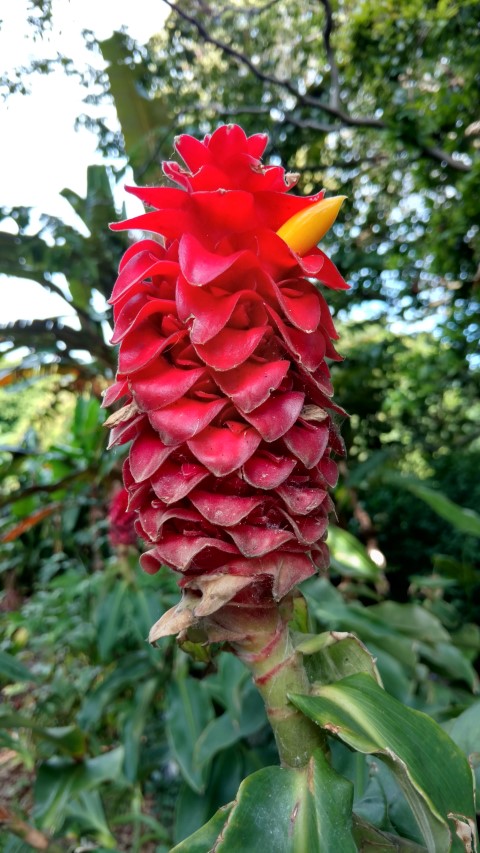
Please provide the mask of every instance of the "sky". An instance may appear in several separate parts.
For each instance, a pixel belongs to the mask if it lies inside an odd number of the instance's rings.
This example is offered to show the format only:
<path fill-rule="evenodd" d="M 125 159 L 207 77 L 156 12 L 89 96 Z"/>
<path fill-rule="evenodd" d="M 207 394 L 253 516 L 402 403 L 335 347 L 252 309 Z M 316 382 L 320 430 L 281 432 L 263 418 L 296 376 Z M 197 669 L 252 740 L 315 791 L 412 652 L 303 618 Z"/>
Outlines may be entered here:
<path fill-rule="evenodd" d="M 22 205 L 36 208 L 38 212 L 59 216 L 75 225 L 76 219 L 69 205 L 58 193 L 67 186 L 83 196 L 86 192 L 86 169 L 89 164 L 105 162 L 96 150 L 96 137 L 86 129 L 74 130 L 75 120 L 86 109 L 82 102 L 87 93 L 76 77 L 68 77 L 59 70 L 49 75 L 36 75 L 24 79 L 30 94 L 11 94 L 0 106 L 1 137 L 0 176 L 0 206 Z M 81 32 L 85 29 L 92 30 L 99 39 L 105 39 L 124 25 L 131 37 L 143 42 L 161 28 L 169 7 L 157 0 L 53 0 L 53 30 L 43 39 L 33 40 L 33 30 L 26 20 L 31 12 L 29 0 L 0 0 L 0 74 L 5 74 L 20 66 L 28 66 L 33 59 L 55 57 L 58 53 L 72 57 L 79 68 L 88 64 L 102 66 L 102 58 L 86 49 Z M 0 275 L 0 323 L 21 319 L 33 319 L 68 313 L 68 305 L 58 297 L 46 294 L 41 286 L 23 279 L 15 279 Z M 108 117 L 112 125 L 117 121 L 113 106 Z M 2 223 L 2 229 L 15 231 L 14 223 Z M 107 109 L 102 105 L 101 113 L 106 116 Z"/>

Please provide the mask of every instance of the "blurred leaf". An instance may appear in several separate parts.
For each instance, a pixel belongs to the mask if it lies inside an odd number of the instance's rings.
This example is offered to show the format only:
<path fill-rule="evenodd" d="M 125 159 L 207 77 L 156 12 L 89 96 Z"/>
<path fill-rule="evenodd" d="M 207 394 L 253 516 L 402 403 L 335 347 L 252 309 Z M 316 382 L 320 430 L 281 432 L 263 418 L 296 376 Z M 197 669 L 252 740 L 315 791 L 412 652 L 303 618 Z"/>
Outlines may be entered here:
<path fill-rule="evenodd" d="M 84 755 L 86 746 L 85 735 L 79 728 L 73 725 L 60 727 L 44 727 L 34 721 L 14 712 L 10 712 L 8 708 L 4 708 L 0 710 L 0 723 L 5 728 L 27 728 L 34 732 L 38 737 L 51 743 L 60 751 L 70 756 L 77 758 Z"/>
<path fill-rule="evenodd" d="M 400 837 L 396 834 L 390 834 L 383 832 L 354 816 L 354 827 L 353 834 L 359 850 L 369 853 L 377 853 L 377 851 L 396 853 L 425 853 L 426 848 L 410 840 Z"/>
<path fill-rule="evenodd" d="M 454 558 L 448 555 L 440 554 L 434 554 L 432 560 L 434 570 L 443 576 L 447 576 L 444 579 L 447 585 L 450 578 L 450 585 L 457 584 L 467 587 L 471 587 L 478 583 L 478 570 L 471 564 Z M 437 578 L 437 585 L 441 584 L 443 578 Z"/>
<path fill-rule="evenodd" d="M 152 679 L 135 687 L 135 704 L 126 721 L 123 731 L 123 740 L 125 755 L 124 772 L 126 778 L 133 784 L 137 777 L 142 738 L 145 728 L 147 719 L 158 684 L 157 679 Z"/>
<path fill-rule="evenodd" d="M 130 60 L 130 53 L 125 44 L 125 38 L 120 32 L 115 32 L 112 37 L 100 43 L 100 48 L 104 59 L 107 63 L 107 72 L 111 92 L 113 96 L 125 143 L 126 150 L 134 169 L 146 162 L 162 160 L 162 154 L 168 158 L 171 146 L 171 134 L 173 126 L 171 115 L 171 104 L 159 93 L 155 99 L 150 98 L 142 91 L 141 66 L 132 64 Z"/>
<path fill-rule="evenodd" d="M 200 792 L 204 790 L 207 766 L 199 764 L 195 747 L 200 736 L 207 725 L 213 717 L 213 710 L 210 699 L 205 691 L 201 682 L 187 676 L 180 675 L 168 688 L 167 697 L 167 711 L 166 715 L 167 733 L 173 753 L 179 764 L 184 777 L 194 790 Z"/>
<path fill-rule="evenodd" d="M 118 694 L 127 689 L 132 689 L 132 685 L 137 685 L 152 675 L 154 670 L 149 656 L 142 651 L 138 651 L 125 656 L 111 673 L 102 673 L 102 680 L 90 691 L 79 711 L 77 716 L 78 724 L 87 730 L 96 725 L 101 716 L 118 695 Z"/>
<path fill-rule="evenodd" d="M 32 846 L 24 842 L 19 838 L 10 834 L 6 838 L 6 842 L 4 847 L 2 853 L 32 853 Z"/>
<path fill-rule="evenodd" d="M 16 659 L 16 657 L 4 651 L 0 650 L 0 679 L 12 683 L 28 681 L 34 682 L 38 680 L 38 676 L 32 673 L 26 666 Z"/>
<path fill-rule="evenodd" d="M 370 558 L 364 546 L 349 532 L 331 524 L 328 535 L 328 543 L 331 553 L 331 566 L 344 576 L 377 580 L 381 573 L 380 569 Z"/>
<path fill-rule="evenodd" d="M 241 739 L 251 736 L 266 724 L 266 717 L 263 702 L 256 688 L 253 687 L 245 693 L 242 703 L 242 710 L 239 720 L 233 719 L 228 712 L 210 721 L 201 734 L 195 746 L 195 761 L 201 766 L 210 761 L 216 753 L 229 747 Z"/>
<path fill-rule="evenodd" d="M 242 711 L 242 706 L 245 687 L 246 682 L 250 682 L 249 672 L 243 663 L 236 657 L 226 652 L 222 652 L 216 657 L 217 667 L 217 672 L 211 675 L 204 683 L 205 690 L 210 694 L 212 698 L 228 711 L 232 719 L 238 720 Z"/>
<path fill-rule="evenodd" d="M 454 681 L 463 681 L 469 686 L 471 690 L 476 692 L 479 686 L 478 677 L 473 667 L 460 650 L 450 643 L 439 643 L 432 647 L 424 643 L 419 643 L 418 649 L 421 656 L 429 665 L 433 671 L 438 672 L 449 677 Z"/>
<path fill-rule="evenodd" d="M 452 639 L 456 647 L 460 649 L 468 660 L 472 662 L 476 659 L 480 651 L 480 626 L 470 623 L 464 623 L 459 629 L 453 632 Z"/>
<path fill-rule="evenodd" d="M 247 750 L 244 745 L 237 744 L 216 754 L 212 760 L 208 774 L 204 793 L 196 793 L 185 782 L 182 786 L 175 808 L 175 824 L 174 841 L 178 843 L 193 833 L 213 816 L 217 810 L 235 798 L 239 787 L 244 778 L 249 774 L 268 763 L 277 756 L 275 747 L 265 760 L 256 750 Z"/>
<path fill-rule="evenodd" d="M 480 700 L 478 700 L 464 711 L 456 718 L 447 722 L 443 726 L 455 743 L 461 748 L 468 758 L 476 779 L 477 807 L 478 812 L 480 804 L 479 799 L 480 793 Z"/>
<path fill-rule="evenodd" d="M 107 849 L 111 849 L 115 847 L 116 841 L 109 828 L 100 796 L 98 790 L 84 790 L 66 807 L 65 815 L 68 822 L 68 825 L 71 829 L 72 822 L 78 827 L 79 835 L 85 834 L 86 832 L 93 833 L 97 840 Z"/>
<path fill-rule="evenodd" d="M 107 660 L 112 650 L 116 644 L 125 626 L 124 617 L 124 599 L 128 596 L 129 588 L 127 582 L 122 579 L 117 579 L 113 590 L 101 601 L 97 610 L 96 617 L 98 636 L 98 643 L 99 653 L 102 660 Z"/>
<path fill-rule="evenodd" d="M 449 640 L 449 635 L 436 617 L 423 607 L 416 604 L 401 604 L 391 601 L 387 601 L 368 607 L 368 614 L 373 623 L 377 621 L 402 634 L 413 637 L 418 640 L 424 640 L 430 643 L 444 642 Z"/>
<path fill-rule="evenodd" d="M 368 645 L 372 642 L 381 647 L 412 671 L 415 667 L 418 659 L 412 638 L 402 635 L 380 619 L 370 617 L 370 607 L 363 607 L 357 600 L 348 605 L 344 602 L 340 592 L 324 579 L 315 579 L 302 587 L 312 611 L 323 625 L 330 627 L 335 630 L 347 631 L 359 636 L 362 641 Z"/>
<path fill-rule="evenodd" d="M 410 491 L 426 503 L 441 517 L 465 534 L 480 538 L 480 515 L 472 510 L 458 505 L 441 493 L 424 485 L 421 481 L 392 474 L 385 475 L 387 481 L 404 488 Z"/>
<path fill-rule="evenodd" d="M 34 796 L 35 800 L 34 813 L 41 828 L 54 830 L 64 818 L 68 806 L 75 797 L 85 791 L 89 791 L 108 781 L 122 783 L 122 767 L 124 759 L 124 750 L 121 746 L 102 755 L 76 763 L 63 759 L 54 758 L 41 765 L 38 771 L 34 788 Z"/>
<path fill-rule="evenodd" d="M 381 682 L 385 690 L 400 701 L 409 705 L 412 703 L 412 696 L 415 685 L 413 679 L 409 677 L 410 673 L 396 657 L 391 653 L 369 641 L 368 650 L 373 657 L 381 677 Z"/>
<path fill-rule="evenodd" d="M 355 816 L 370 822 L 379 829 L 396 837 L 407 838 L 417 845 L 421 845 L 421 849 L 425 851 L 421 832 L 413 812 L 406 799 L 400 792 L 395 776 L 384 762 L 378 761 L 377 756 L 366 756 L 356 753 L 355 757 L 362 758 L 366 761 L 367 777 L 365 786 L 354 802 Z"/>
<path fill-rule="evenodd" d="M 365 462 L 358 464 L 353 471 L 348 471 L 348 483 L 349 487 L 357 488 L 364 485 L 372 475 L 376 475 L 379 470 L 383 470 L 387 461 L 391 459 L 392 455 L 391 449 L 387 448 L 378 451 L 374 451 Z"/>
<path fill-rule="evenodd" d="M 135 825 L 141 824 L 149 828 L 154 833 L 155 837 L 164 840 L 169 840 L 169 834 L 160 822 L 155 818 L 148 814 L 135 812 L 130 812 L 125 814 L 114 816 L 110 821 L 112 826 L 122 825 L 131 823 Z"/>
<path fill-rule="evenodd" d="M 233 806 L 232 803 L 221 808 L 202 828 L 173 848 L 169 853 L 210 853 L 223 829 Z"/>

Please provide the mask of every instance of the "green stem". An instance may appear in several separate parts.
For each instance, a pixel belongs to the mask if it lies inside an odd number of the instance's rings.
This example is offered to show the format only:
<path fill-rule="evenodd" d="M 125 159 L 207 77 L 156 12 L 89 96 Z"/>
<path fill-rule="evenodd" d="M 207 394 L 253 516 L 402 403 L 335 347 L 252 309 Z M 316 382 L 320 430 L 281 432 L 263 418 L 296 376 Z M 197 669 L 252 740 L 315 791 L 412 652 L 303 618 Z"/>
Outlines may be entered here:
<path fill-rule="evenodd" d="M 256 685 L 264 700 L 267 714 L 274 733 L 282 765 L 286 767 L 302 767 L 307 764 L 314 750 L 320 747 L 328 755 L 327 741 L 323 732 L 288 701 L 288 693 L 309 693 L 309 684 L 301 656 L 295 651 L 288 626 L 281 616 L 273 629 L 248 634 L 241 642 L 232 644 L 235 652 L 251 671 Z"/>

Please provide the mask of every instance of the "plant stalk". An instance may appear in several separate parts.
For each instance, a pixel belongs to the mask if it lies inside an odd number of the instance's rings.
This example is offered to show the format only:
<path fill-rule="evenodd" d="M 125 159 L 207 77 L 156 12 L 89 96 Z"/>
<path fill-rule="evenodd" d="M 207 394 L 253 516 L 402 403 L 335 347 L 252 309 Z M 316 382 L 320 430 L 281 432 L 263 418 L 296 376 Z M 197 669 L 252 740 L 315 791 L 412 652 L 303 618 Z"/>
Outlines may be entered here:
<path fill-rule="evenodd" d="M 328 755 L 327 739 L 323 731 L 292 705 L 288 699 L 288 693 L 308 694 L 310 687 L 301 656 L 295 651 L 287 621 L 279 608 L 275 607 L 267 614 L 263 612 L 263 619 L 258 619 L 259 613 L 244 612 L 244 637 L 231 643 L 232 649 L 251 671 L 255 683 L 264 701 L 268 718 L 274 733 L 282 766 L 292 768 L 304 767 L 308 762 L 314 750 L 320 748 Z"/>

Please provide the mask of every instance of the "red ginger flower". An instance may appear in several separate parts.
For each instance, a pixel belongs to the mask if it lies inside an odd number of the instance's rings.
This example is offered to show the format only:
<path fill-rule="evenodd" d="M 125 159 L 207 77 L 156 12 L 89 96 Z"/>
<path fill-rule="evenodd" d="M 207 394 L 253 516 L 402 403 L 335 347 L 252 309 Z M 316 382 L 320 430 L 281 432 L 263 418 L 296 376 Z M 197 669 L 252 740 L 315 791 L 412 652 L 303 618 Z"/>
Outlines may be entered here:
<path fill-rule="evenodd" d="M 137 541 L 135 527 L 136 513 L 128 509 L 129 495 L 125 488 L 121 487 L 114 494 L 111 498 L 108 510 L 108 533 L 110 542 L 113 548 L 117 548 L 121 546 L 135 545 Z"/>
<path fill-rule="evenodd" d="M 327 490 L 336 483 L 337 471 L 331 453 L 343 454 L 343 446 L 330 413 L 343 411 L 331 402 L 332 388 L 325 358 L 339 359 L 331 340 L 338 338 L 325 299 L 311 279 L 336 290 L 348 287 L 332 262 L 316 246 L 301 258 L 276 232 L 296 214 L 318 203 L 323 194 L 306 197 L 287 195 L 296 178 L 279 166 L 263 166 L 260 159 L 268 139 L 261 133 L 248 138 L 239 126 L 223 126 L 201 141 L 186 135 L 177 138 L 175 147 L 189 169 L 172 162 L 163 163 L 164 174 L 182 187 L 128 188 L 154 210 L 112 226 L 113 230 L 140 229 L 162 236 L 163 241 L 144 239 L 126 250 L 112 296 L 115 326 L 112 342 L 120 344 L 117 381 L 106 393 L 105 406 L 125 396 L 127 404 L 108 420 L 112 430 L 110 446 L 133 440 L 124 469 L 124 481 L 130 496 L 129 508 L 138 511 L 137 532 L 153 547 L 140 558 L 143 569 L 153 574 L 164 563 L 181 573 L 185 605 L 162 619 L 153 636 L 180 631 L 199 618 L 209 616 L 230 601 L 268 605 L 283 598 L 295 585 L 329 563 L 325 539 L 331 503 Z"/>

